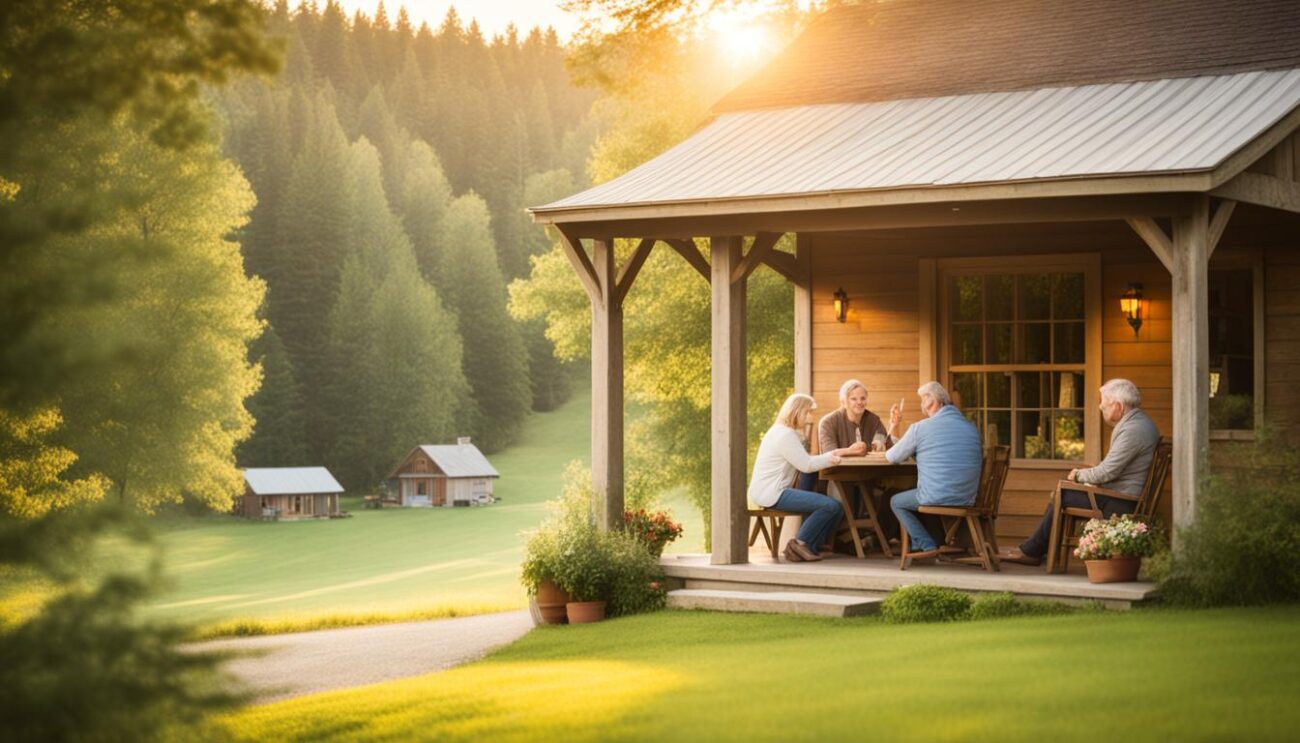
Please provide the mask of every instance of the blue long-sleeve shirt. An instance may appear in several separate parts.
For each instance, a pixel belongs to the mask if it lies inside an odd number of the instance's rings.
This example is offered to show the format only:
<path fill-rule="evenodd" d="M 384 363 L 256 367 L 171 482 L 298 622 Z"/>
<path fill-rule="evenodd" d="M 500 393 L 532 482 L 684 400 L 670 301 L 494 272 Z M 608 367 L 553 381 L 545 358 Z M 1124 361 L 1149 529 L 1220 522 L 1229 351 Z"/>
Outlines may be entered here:
<path fill-rule="evenodd" d="M 933 416 L 912 424 L 904 436 L 885 453 L 889 461 L 896 464 L 914 456 L 918 466 L 918 502 L 925 505 L 944 505 L 961 506 L 973 504 L 977 495 L 982 465 L 982 446 L 979 432 L 954 405 L 946 405 Z"/>

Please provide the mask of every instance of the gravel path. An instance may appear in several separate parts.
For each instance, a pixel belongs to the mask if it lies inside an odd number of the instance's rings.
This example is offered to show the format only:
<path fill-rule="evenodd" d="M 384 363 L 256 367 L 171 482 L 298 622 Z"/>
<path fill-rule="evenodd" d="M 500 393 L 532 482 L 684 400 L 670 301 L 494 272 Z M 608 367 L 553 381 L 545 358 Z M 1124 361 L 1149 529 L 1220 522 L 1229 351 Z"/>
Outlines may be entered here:
<path fill-rule="evenodd" d="M 534 626 L 527 610 L 449 619 L 340 629 L 280 635 L 216 640 L 188 646 L 197 650 L 227 650 L 255 654 L 228 660 L 223 668 L 253 689 L 258 704 L 313 693 L 368 684 L 442 670 L 483 657 L 490 650 L 511 643 L 525 634 Z"/>

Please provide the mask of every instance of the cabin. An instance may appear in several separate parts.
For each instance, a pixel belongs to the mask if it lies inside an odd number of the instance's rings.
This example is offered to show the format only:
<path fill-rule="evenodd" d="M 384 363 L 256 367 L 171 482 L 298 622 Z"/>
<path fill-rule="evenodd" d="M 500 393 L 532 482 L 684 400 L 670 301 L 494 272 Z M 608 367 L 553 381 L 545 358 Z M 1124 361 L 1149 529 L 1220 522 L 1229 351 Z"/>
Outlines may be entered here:
<path fill-rule="evenodd" d="M 236 507 L 237 513 L 245 517 L 278 520 L 291 520 L 335 517 L 340 515 L 339 498 L 345 491 L 325 467 L 282 467 L 278 468 L 249 468 L 244 470 L 245 492 Z"/>
<path fill-rule="evenodd" d="M 622 304 L 651 250 L 672 250 L 695 269 L 712 298 L 712 549 L 708 562 L 718 567 L 748 563 L 746 499 L 746 280 L 761 265 L 794 285 L 794 390 L 814 395 L 822 412 L 837 408 L 837 387 L 848 377 L 863 380 L 878 413 L 905 398 L 905 425 L 917 419 L 916 388 L 929 379 L 946 384 L 988 441 L 1011 446 L 1013 459 L 996 525 L 1003 544 L 1017 544 L 1043 514 L 1052 485 L 1070 469 L 1104 457 L 1110 432 L 1098 413 L 1098 386 L 1108 378 L 1127 377 L 1141 388 L 1145 407 L 1175 447 L 1166 516 L 1178 525 L 1190 521 L 1216 448 L 1227 440 L 1249 440 L 1264 422 L 1285 433 L 1300 428 L 1300 37 L 1300 14 L 1288 0 L 1221 3 L 1205 0 L 1045 3 L 1038 0 L 894 0 L 831 8 L 759 72 L 723 96 L 690 138 L 618 178 L 530 211 L 535 222 L 554 227 L 592 305 L 593 478 L 605 525 L 614 529 L 624 505 Z M 615 239 L 633 246 L 629 260 L 616 266 Z"/>
<path fill-rule="evenodd" d="M 494 482 L 500 475 L 468 437 L 460 437 L 455 445 L 424 445 L 415 447 L 387 477 L 388 502 L 405 507 L 448 507 L 490 504 L 496 500 L 493 491 Z"/>

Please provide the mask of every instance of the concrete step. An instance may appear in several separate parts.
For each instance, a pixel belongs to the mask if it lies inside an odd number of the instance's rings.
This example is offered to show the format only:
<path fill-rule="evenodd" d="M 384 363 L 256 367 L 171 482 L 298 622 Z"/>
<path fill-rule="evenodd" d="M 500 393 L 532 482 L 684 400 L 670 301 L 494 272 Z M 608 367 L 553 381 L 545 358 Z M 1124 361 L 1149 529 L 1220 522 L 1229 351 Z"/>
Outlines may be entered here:
<path fill-rule="evenodd" d="M 849 617 L 878 613 L 882 599 L 877 598 L 802 592 L 772 592 L 705 589 L 679 589 L 668 592 L 668 606 L 673 608 L 736 612 L 800 614 L 839 617 Z"/>

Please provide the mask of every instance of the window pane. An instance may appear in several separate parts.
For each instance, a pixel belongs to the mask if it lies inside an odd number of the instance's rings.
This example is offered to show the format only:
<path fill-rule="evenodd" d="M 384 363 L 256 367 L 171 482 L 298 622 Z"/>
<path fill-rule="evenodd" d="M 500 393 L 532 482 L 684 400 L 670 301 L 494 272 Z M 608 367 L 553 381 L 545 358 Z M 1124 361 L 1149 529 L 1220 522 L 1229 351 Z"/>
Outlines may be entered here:
<path fill-rule="evenodd" d="M 1016 445 L 1018 456 L 1031 459 L 1049 459 L 1051 454 L 1049 434 L 1044 425 L 1048 417 L 1036 411 L 1021 411 L 1017 416 L 1019 440 Z"/>
<path fill-rule="evenodd" d="M 990 408 L 1011 408 L 1011 374 L 1003 372 L 994 372 L 987 375 L 987 398 L 986 406 Z"/>
<path fill-rule="evenodd" d="M 1050 373 L 1030 372 L 1017 372 L 1015 376 L 1018 389 L 1017 400 L 1017 407 L 1026 408 L 1047 408 L 1051 407 Z"/>
<path fill-rule="evenodd" d="M 986 416 L 986 421 L 984 433 L 984 439 L 985 445 L 997 444 L 1004 445 L 1011 445 L 1011 413 L 1007 411 L 987 411 Z"/>
<path fill-rule="evenodd" d="M 1081 411 L 1066 411 L 1055 414 L 1054 437 L 1054 458 L 1069 460 L 1082 460 L 1084 456 L 1083 421 Z"/>
<path fill-rule="evenodd" d="M 1055 386 L 1054 391 L 1055 407 L 1062 408 L 1084 408 L 1083 373 L 1064 372 L 1055 374 L 1054 382 Z"/>
<path fill-rule="evenodd" d="M 1084 278 L 1082 273 L 1053 274 L 1053 317 L 1058 320 L 1065 319 L 1084 320 Z"/>
<path fill-rule="evenodd" d="M 982 276 L 959 276 L 953 278 L 951 295 L 952 321 L 977 321 L 982 319 Z"/>
<path fill-rule="evenodd" d="M 1038 319 L 1045 320 L 1050 318 L 1051 294 L 1051 283 L 1049 274 L 1023 274 L 1018 276 L 1020 287 L 1020 320 L 1033 320 Z"/>
<path fill-rule="evenodd" d="M 983 362 L 981 331 L 983 326 L 977 325 L 955 325 L 953 329 L 952 363 L 956 365 L 967 364 L 979 364 Z"/>
<path fill-rule="evenodd" d="M 1084 322 L 1067 322 L 1065 323 L 1054 323 L 1055 342 L 1053 349 L 1054 362 L 1059 363 L 1084 363 Z"/>
<path fill-rule="evenodd" d="M 1050 323 L 1027 323 L 1019 326 L 1020 330 L 1020 342 L 1016 362 L 1029 364 L 1050 363 L 1050 351 L 1051 329 Z"/>
<path fill-rule="evenodd" d="M 1014 290 L 1015 280 L 1013 275 L 995 275 L 986 277 L 986 289 L 987 293 L 986 314 L 988 320 L 1012 320 L 1014 316 Z"/>
<path fill-rule="evenodd" d="M 988 324 L 988 346 L 986 363 L 993 364 L 1007 364 L 1013 362 L 1013 325 L 1009 323 Z"/>
<path fill-rule="evenodd" d="M 953 378 L 953 387 L 954 401 L 961 409 L 970 410 L 983 407 L 982 382 L 983 374 L 971 373 L 954 373 Z"/>
<path fill-rule="evenodd" d="M 1210 427 L 1216 429 L 1252 429 L 1254 421 L 1254 340 L 1253 273 L 1248 269 L 1233 270 L 1210 270 L 1209 301 Z"/>

